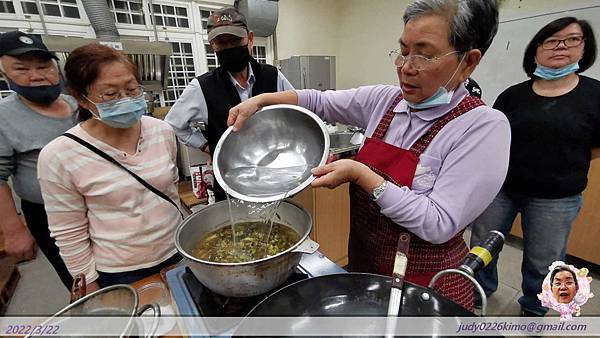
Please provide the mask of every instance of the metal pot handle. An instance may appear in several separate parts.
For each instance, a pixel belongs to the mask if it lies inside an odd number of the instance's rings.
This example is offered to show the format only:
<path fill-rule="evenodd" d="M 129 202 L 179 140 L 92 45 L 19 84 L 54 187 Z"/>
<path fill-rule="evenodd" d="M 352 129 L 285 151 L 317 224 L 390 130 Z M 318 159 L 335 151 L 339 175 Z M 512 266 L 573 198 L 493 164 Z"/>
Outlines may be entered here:
<path fill-rule="evenodd" d="M 158 329 L 159 325 L 161 311 L 160 310 L 160 306 L 156 303 L 149 303 L 151 304 L 146 304 L 141 307 L 136 313 L 137 318 L 138 317 L 142 316 L 143 313 L 149 309 L 153 309 L 154 315 L 153 323 L 150 330 L 148 335 L 144 336 L 147 337 L 156 337 L 156 333 Z"/>
<path fill-rule="evenodd" d="M 82 298 L 87 294 L 85 274 L 81 273 L 74 278 L 71 290 L 70 299 L 70 303 L 72 303 Z"/>
<path fill-rule="evenodd" d="M 319 244 L 308 237 L 304 240 L 304 241 L 293 250 L 290 252 L 297 252 L 311 254 L 317 251 L 319 247 Z"/>
<path fill-rule="evenodd" d="M 474 285 L 476 289 L 479 293 L 481 297 L 481 316 L 485 316 L 487 308 L 487 297 L 482 287 L 473 276 L 462 270 L 454 269 L 447 269 L 439 272 L 432 278 L 428 286 L 428 288 L 433 290 L 436 283 L 441 277 L 445 275 L 454 273 L 459 274 L 466 278 Z"/>

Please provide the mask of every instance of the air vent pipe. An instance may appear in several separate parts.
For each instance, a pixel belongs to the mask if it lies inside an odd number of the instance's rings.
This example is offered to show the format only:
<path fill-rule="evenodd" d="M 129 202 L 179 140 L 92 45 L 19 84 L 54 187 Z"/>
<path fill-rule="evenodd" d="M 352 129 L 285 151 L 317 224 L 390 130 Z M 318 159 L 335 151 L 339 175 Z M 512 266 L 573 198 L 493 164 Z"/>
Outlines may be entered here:
<path fill-rule="evenodd" d="M 113 15 L 109 8 L 106 0 L 84 0 L 82 3 L 92 26 L 96 34 L 96 38 L 101 41 L 120 41 L 120 36 L 115 23 Z"/>
<path fill-rule="evenodd" d="M 278 1 L 274 0 L 239 0 L 235 2 L 235 4 L 239 11 L 246 17 L 249 29 L 253 31 L 255 36 L 264 37 L 270 37 L 275 31 L 278 20 Z"/>

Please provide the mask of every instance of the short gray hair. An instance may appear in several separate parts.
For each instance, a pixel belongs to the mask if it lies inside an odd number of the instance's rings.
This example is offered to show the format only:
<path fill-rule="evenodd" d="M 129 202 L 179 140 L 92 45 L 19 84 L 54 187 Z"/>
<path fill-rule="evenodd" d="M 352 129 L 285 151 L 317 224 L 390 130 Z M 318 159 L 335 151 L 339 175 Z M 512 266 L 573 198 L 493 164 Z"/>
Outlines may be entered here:
<path fill-rule="evenodd" d="M 449 22 L 449 42 L 458 52 L 466 52 L 472 49 L 478 49 L 485 54 L 498 30 L 498 0 L 416 0 L 409 4 L 405 11 L 403 19 L 405 24 L 412 19 L 425 15 L 439 15 L 447 18 Z"/>

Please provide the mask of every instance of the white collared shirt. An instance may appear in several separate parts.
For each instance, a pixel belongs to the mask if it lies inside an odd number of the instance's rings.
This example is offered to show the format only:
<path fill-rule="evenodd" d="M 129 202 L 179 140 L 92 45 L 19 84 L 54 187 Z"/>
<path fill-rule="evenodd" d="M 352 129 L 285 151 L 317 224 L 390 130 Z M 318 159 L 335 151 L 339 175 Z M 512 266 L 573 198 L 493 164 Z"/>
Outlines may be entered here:
<path fill-rule="evenodd" d="M 208 123 L 208 110 L 205 97 L 197 79 L 193 79 L 186 88 L 166 116 L 165 121 L 173 127 L 180 142 L 195 148 L 199 148 L 207 142 L 201 132 L 191 127 L 191 122 L 201 122 Z M 230 72 L 229 74 L 230 80 L 236 89 L 242 103 L 252 96 L 252 90 L 256 79 L 249 62 L 248 67 L 249 73 L 246 88 L 240 85 Z M 278 69 L 277 91 L 282 91 L 294 89 L 290 83 Z"/>

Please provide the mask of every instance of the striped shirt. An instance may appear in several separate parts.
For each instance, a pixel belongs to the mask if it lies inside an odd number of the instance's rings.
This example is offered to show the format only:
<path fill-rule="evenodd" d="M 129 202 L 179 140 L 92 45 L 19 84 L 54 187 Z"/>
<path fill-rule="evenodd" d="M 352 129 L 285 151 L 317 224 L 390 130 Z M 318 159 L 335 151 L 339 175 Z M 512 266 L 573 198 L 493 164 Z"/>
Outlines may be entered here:
<path fill-rule="evenodd" d="M 49 227 L 67 267 L 73 276 L 84 272 L 88 283 L 98 278 L 97 271 L 113 273 L 152 267 L 166 260 L 176 253 L 174 242 L 174 232 L 181 219 L 178 210 L 172 205 L 143 186 L 124 170 L 100 157 L 78 143 L 65 137 L 59 137 L 44 147 L 39 156 L 38 176 L 48 217 Z M 141 121 L 141 133 L 136 154 L 129 155 L 93 137 L 78 125 L 67 131 L 90 143 L 106 153 L 179 204 L 177 188 L 178 174 L 176 163 L 176 147 L 174 131 L 166 122 L 149 117 L 143 117 Z"/>

